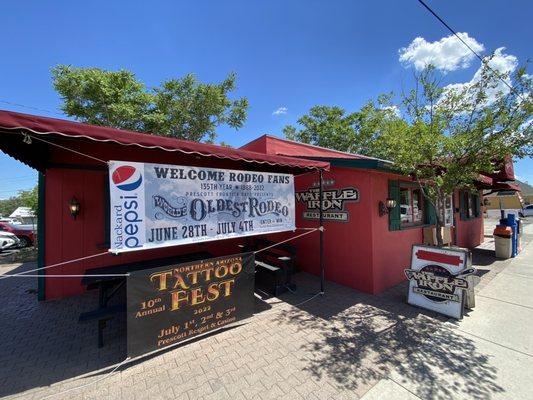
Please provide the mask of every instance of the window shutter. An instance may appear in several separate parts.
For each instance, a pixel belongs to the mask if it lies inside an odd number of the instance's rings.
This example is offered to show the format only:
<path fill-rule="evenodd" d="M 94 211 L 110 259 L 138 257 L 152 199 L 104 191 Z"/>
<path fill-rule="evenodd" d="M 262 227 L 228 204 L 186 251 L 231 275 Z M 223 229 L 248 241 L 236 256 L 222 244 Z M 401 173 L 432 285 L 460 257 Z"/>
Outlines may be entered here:
<path fill-rule="evenodd" d="M 396 206 L 390 210 L 389 215 L 389 230 L 392 231 L 400 230 L 400 197 L 399 180 L 389 180 L 389 198 L 396 200 Z"/>
<path fill-rule="evenodd" d="M 426 223 L 430 225 L 436 225 L 437 221 L 437 217 L 435 208 L 431 202 L 426 198 L 424 198 L 425 218 Z"/>
<path fill-rule="evenodd" d="M 473 211 L 476 218 L 480 216 L 480 198 L 479 194 L 473 194 L 474 210 Z"/>
<path fill-rule="evenodd" d="M 459 198 L 460 208 L 459 206 L 460 212 L 460 219 L 462 220 L 466 220 L 466 211 L 465 207 L 469 206 L 466 204 L 465 203 L 465 192 L 461 191 L 459 193 Z"/>

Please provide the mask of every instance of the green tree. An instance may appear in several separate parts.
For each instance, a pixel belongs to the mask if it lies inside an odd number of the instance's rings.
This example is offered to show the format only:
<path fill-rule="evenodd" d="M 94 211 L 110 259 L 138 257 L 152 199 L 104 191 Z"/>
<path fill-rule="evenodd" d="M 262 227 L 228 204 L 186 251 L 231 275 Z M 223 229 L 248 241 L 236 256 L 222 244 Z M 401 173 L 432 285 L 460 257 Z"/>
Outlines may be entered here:
<path fill-rule="evenodd" d="M 22 205 L 18 196 L 12 196 L 8 198 L 0 200 L 0 216 L 5 217 L 9 217 L 10 214 L 17 208 Z"/>
<path fill-rule="evenodd" d="M 379 96 L 377 102 L 369 101 L 357 112 L 348 113 L 340 107 L 316 106 L 310 109 L 309 113 L 298 119 L 299 129 L 291 125 L 284 127 L 284 134 L 288 139 L 351 153 L 359 153 L 381 158 L 387 153 L 386 143 L 384 143 L 384 137 L 388 135 L 393 131 L 403 131 L 407 125 L 399 115 L 399 110 L 391 102 L 392 94 Z"/>
<path fill-rule="evenodd" d="M 241 128 L 246 120 L 248 105 L 248 100 L 244 97 L 233 100 L 228 96 L 236 89 L 236 76 L 233 72 L 219 84 L 207 84 L 199 82 L 192 73 L 178 79 L 170 79 L 162 82 L 160 86 L 149 89 L 128 70 L 108 71 L 97 68 L 77 68 L 65 65 L 58 65 L 52 69 L 53 86 L 63 99 L 62 109 L 66 114 L 82 122 L 196 141 L 213 142 L 216 137 L 215 128 L 225 124 L 236 129 Z"/>
<path fill-rule="evenodd" d="M 221 146 L 229 148 L 233 148 L 234 147 L 230 144 L 224 141 L 220 141 L 218 145 Z"/>
<path fill-rule="evenodd" d="M 25 207 L 29 207 L 36 214 L 38 210 L 38 186 L 36 185 L 33 189 L 29 190 L 25 190 L 19 191 L 18 196 L 21 206 Z"/>
<path fill-rule="evenodd" d="M 473 190 L 480 173 L 492 172 L 500 168 L 506 157 L 521 158 L 533 155 L 532 92 L 532 77 L 526 73 L 526 68 L 519 68 L 513 73 L 502 74 L 490 69 L 490 56 L 485 61 L 473 80 L 467 84 L 443 86 L 435 69 L 430 66 L 415 76 L 414 88 L 401 96 L 401 102 L 395 110 L 386 104 L 390 96 L 380 97 L 377 104 L 370 102 L 358 112 L 346 116 L 344 110 L 336 109 L 335 114 L 329 111 L 334 108 L 320 107 L 325 113 L 313 112 L 297 121 L 304 127 L 298 131 L 290 126 L 285 128 L 285 134 L 293 139 L 346 151 L 360 153 L 393 161 L 395 169 L 406 175 L 411 175 L 420 187 L 427 201 L 438 210 L 442 209 L 446 198 L 457 188 Z M 440 228 L 443 224 L 441 213 L 436 212 L 437 242 L 442 246 L 442 238 Z M 512 85 L 513 90 L 502 84 L 502 79 Z"/>
<path fill-rule="evenodd" d="M 475 78 L 468 84 L 442 87 L 435 70 L 431 65 L 415 77 L 415 87 L 402 96 L 402 105 L 407 117 L 408 124 L 406 130 L 393 132 L 383 138 L 387 149 L 385 156 L 394 162 L 396 168 L 405 174 L 410 174 L 419 185 L 426 199 L 438 210 L 443 209 L 445 200 L 457 187 L 475 191 L 475 183 L 481 174 L 498 170 L 507 157 L 521 158 L 533 155 L 532 100 L 532 80 L 523 67 L 512 74 L 502 74 L 490 68 L 490 58 L 487 58 Z M 437 243 L 443 245 L 440 230 L 443 215 L 436 213 Z M 512 84 L 513 91 L 502 85 L 502 79 Z"/>
<path fill-rule="evenodd" d="M 36 186 L 30 190 L 22 190 L 18 192 L 18 194 L 7 199 L 0 200 L 0 216 L 7 217 L 13 213 L 18 207 L 30 207 L 36 214 L 38 207 L 38 186 Z"/>

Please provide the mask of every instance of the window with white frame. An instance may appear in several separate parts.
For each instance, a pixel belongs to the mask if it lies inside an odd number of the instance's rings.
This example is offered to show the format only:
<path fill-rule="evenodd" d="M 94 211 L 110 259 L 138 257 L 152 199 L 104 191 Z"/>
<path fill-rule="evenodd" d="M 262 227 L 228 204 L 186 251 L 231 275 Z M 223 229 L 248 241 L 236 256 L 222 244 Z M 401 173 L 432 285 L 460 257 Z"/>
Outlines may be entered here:
<path fill-rule="evenodd" d="M 444 226 L 452 226 L 453 224 L 453 200 L 452 195 L 450 195 L 445 198 L 444 202 L 440 205 L 439 212 L 439 216 Z"/>
<path fill-rule="evenodd" d="M 399 197 L 400 219 L 401 226 L 407 226 L 420 225 L 424 224 L 424 202 L 423 195 L 420 189 L 412 186 L 413 185 L 403 185 L 400 182 Z"/>

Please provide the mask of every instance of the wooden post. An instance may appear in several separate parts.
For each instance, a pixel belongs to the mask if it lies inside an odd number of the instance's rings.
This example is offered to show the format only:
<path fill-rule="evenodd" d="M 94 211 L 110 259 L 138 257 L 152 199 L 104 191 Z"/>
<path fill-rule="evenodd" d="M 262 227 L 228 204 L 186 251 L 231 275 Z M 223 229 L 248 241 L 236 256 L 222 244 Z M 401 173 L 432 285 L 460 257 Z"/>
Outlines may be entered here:
<path fill-rule="evenodd" d="M 324 251 L 324 238 L 323 215 L 323 172 L 321 169 L 319 172 L 319 205 L 320 203 L 319 210 L 319 230 L 320 240 L 319 244 L 320 260 L 320 269 L 321 289 L 320 289 L 322 296 L 325 291 L 325 276 Z"/>

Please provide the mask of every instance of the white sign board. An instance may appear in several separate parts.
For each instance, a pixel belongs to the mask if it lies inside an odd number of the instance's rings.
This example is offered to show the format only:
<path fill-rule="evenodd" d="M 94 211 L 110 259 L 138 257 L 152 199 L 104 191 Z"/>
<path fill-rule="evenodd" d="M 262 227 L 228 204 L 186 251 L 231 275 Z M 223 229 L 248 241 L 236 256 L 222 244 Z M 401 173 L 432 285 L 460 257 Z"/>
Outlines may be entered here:
<path fill-rule="evenodd" d="M 474 272 L 471 268 L 471 254 L 468 250 L 459 248 L 439 248 L 431 246 L 415 245 L 412 249 L 411 268 L 404 271 L 409 281 L 408 303 L 459 319 L 463 317 L 464 303 L 464 292 L 470 286 L 466 276 Z"/>
<path fill-rule="evenodd" d="M 111 253 L 185 244 L 284 231 L 295 230 L 295 210 L 294 177 L 288 174 L 257 172 L 184 166 L 115 161 L 109 162 Z"/>

